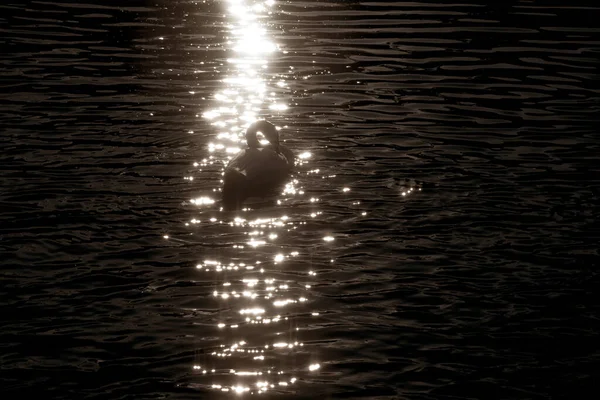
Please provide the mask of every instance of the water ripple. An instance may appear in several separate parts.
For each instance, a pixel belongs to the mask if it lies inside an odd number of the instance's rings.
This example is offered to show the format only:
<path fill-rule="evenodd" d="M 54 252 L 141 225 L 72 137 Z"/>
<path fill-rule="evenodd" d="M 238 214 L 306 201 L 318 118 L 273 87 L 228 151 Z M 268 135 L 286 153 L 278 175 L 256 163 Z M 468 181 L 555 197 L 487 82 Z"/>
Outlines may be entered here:
<path fill-rule="evenodd" d="M 593 300 L 598 281 L 599 150 L 598 30 L 592 17 L 600 8 L 577 0 L 561 6 L 517 0 L 496 5 L 448 1 L 252 1 L 97 2 L 17 0 L 0 6 L 0 105 L 1 145 L 0 246 L 2 253 L 2 391 L 6 398 L 41 393 L 52 398 L 232 397 L 237 392 L 270 392 L 282 397 L 503 398 L 583 397 L 593 386 L 597 364 L 598 302 Z M 277 124 L 287 145 L 302 156 L 287 187 L 273 199 L 257 199 L 236 216 L 219 211 L 222 166 L 234 151 L 246 122 L 261 116 Z M 247 18 L 258 31 L 240 31 Z M 264 53 L 252 52 L 261 39 Z"/>

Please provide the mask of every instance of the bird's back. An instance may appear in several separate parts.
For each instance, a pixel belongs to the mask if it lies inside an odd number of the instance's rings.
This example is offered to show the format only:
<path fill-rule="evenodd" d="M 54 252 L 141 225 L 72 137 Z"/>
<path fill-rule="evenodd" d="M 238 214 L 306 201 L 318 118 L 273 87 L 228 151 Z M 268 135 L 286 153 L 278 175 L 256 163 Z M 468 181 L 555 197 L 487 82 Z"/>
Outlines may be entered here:
<path fill-rule="evenodd" d="M 289 158 L 280 153 L 276 152 L 270 145 L 262 148 L 249 148 L 238 153 L 229 163 L 225 169 L 223 193 L 223 199 L 225 207 L 231 209 L 239 208 L 244 200 L 249 197 L 264 197 L 283 183 L 288 176 L 292 168 Z M 289 153 L 292 154 L 288 149 L 284 149 Z"/>
<path fill-rule="evenodd" d="M 248 181 L 257 184 L 269 184 L 269 182 L 277 182 L 287 175 L 290 171 L 291 167 L 286 157 L 281 154 L 276 152 L 270 147 L 256 149 L 252 148 L 244 150 L 239 153 L 230 161 L 225 170 L 226 173 L 232 169 L 245 176 Z"/>

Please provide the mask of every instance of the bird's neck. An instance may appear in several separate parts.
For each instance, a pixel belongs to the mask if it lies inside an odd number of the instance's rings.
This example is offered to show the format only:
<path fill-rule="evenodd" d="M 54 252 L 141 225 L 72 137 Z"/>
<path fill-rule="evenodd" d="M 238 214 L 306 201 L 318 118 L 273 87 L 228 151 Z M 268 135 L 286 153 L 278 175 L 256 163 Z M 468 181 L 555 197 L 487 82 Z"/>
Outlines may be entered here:
<path fill-rule="evenodd" d="M 257 132 L 261 132 L 265 137 L 274 147 L 278 147 L 279 143 L 279 136 L 274 126 L 266 121 L 257 121 L 248 127 L 246 134 L 246 139 L 247 143 L 250 148 L 258 148 L 263 147 L 259 141 L 257 137 Z"/>
<path fill-rule="evenodd" d="M 246 133 L 246 140 L 249 148 L 259 148 L 262 146 L 261 145 L 257 137 L 257 132 L 255 131 L 248 130 Z"/>

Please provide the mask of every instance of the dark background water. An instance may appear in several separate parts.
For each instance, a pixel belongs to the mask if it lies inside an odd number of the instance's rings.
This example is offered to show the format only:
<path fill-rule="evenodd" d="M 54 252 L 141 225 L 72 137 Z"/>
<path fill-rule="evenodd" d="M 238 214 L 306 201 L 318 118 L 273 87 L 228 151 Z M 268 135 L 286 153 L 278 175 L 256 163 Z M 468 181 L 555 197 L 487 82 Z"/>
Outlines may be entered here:
<path fill-rule="evenodd" d="M 30 394 L 56 399 L 234 397 L 236 387 L 250 397 L 266 386 L 273 397 L 323 398 L 577 398 L 596 391 L 600 370 L 598 275 L 600 168 L 598 161 L 600 100 L 598 73 L 600 7 L 590 2 L 507 1 L 500 5 L 444 1 L 279 1 L 258 19 L 268 38 L 278 45 L 260 74 L 273 98 L 289 107 L 275 112 L 262 102 L 256 114 L 281 126 L 286 142 L 296 153 L 311 155 L 297 167 L 292 187 L 279 197 L 279 204 L 258 202 L 237 215 L 220 212 L 218 204 L 198 206 L 189 200 L 203 196 L 217 198 L 225 154 L 208 150 L 229 117 L 206 119 L 234 72 L 229 1 L 7 1 L 0 4 L 0 178 L 1 323 L 0 388 L 4 400 Z"/>

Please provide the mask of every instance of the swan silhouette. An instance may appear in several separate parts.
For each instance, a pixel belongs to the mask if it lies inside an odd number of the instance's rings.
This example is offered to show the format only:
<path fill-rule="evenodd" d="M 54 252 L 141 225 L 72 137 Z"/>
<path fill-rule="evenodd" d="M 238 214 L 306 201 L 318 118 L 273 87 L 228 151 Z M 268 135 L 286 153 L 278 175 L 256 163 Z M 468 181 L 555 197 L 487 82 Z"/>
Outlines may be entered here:
<path fill-rule="evenodd" d="M 267 121 L 261 120 L 250 125 L 247 129 L 245 137 L 248 147 L 234 156 L 225 168 L 224 177 L 224 184 L 222 192 L 222 201 L 224 209 L 229 210 L 239 209 L 244 201 L 249 197 L 263 197 L 283 183 L 292 171 L 294 164 L 294 154 L 290 149 L 280 144 L 279 135 L 274 125 Z M 269 143 L 268 145 L 262 145 L 257 137 L 258 131 L 262 133 Z"/>

